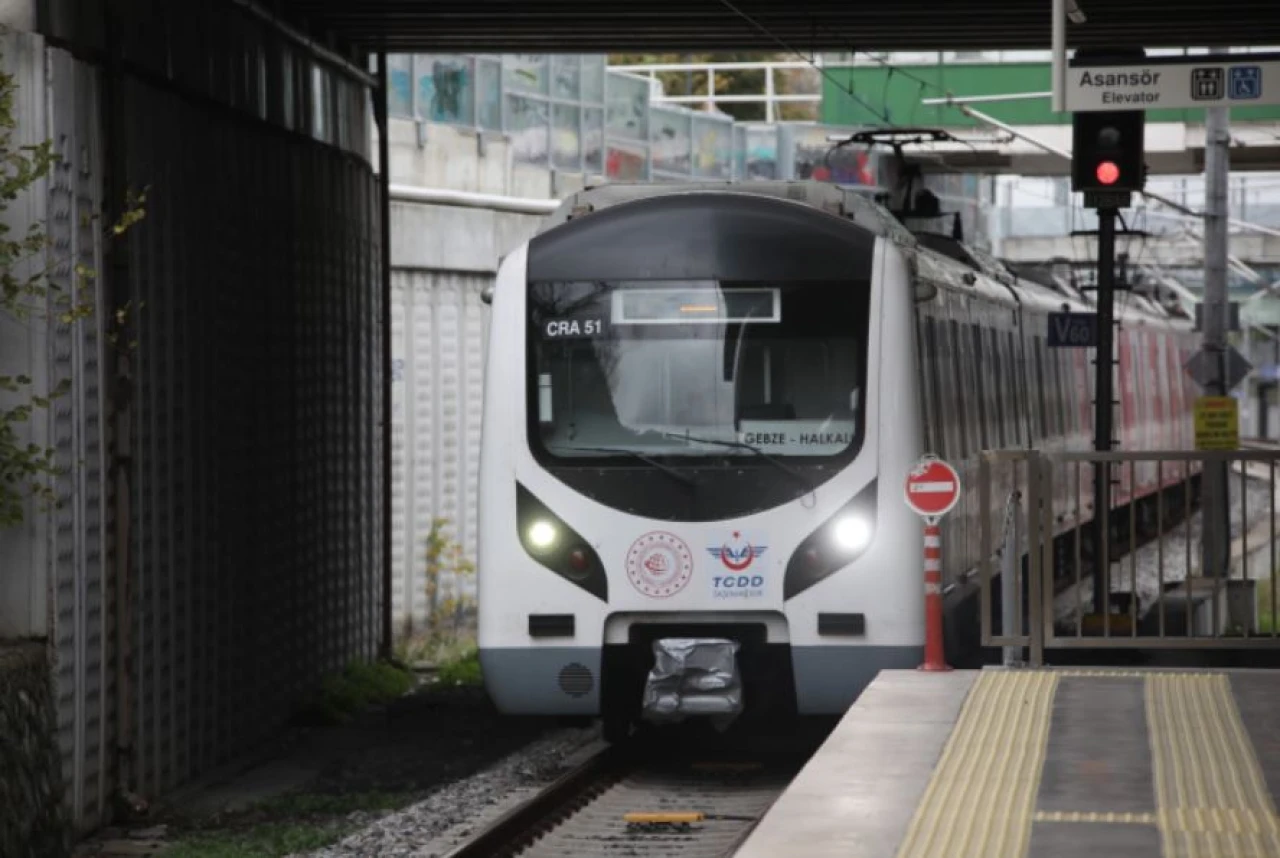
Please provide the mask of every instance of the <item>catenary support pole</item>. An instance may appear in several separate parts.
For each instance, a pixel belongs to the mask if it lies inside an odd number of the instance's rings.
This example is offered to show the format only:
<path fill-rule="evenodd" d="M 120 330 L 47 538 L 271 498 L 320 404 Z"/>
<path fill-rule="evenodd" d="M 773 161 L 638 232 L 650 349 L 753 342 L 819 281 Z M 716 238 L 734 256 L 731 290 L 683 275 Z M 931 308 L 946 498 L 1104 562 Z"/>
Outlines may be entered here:
<path fill-rule="evenodd" d="M 1225 369 L 1227 338 L 1227 268 L 1228 246 L 1229 116 L 1227 107 L 1206 108 L 1205 177 L 1205 252 L 1202 348 L 1217 360 L 1213 382 L 1204 391 L 1209 396 L 1227 396 Z M 1227 483 L 1227 467 L 1225 463 L 1205 464 L 1202 479 L 1202 505 L 1203 515 L 1202 538 L 1202 574 L 1207 577 L 1223 576 L 1227 572 L 1229 544 L 1229 503 Z"/>
<path fill-rule="evenodd" d="M 1098 210 L 1098 264 L 1096 302 L 1097 346 L 1095 358 L 1095 450 L 1100 453 L 1112 450 L 1114 405 L 1114 335 L 1115 239 L 1116 208 Z M 1100 615 L 1107 613 L 1110 565 L 1109 522 L 1111 469 L 1107 462 L 1098 462 L 1094 468 L 1094 535 L 1095 565 L 1093 595 L 1093 612 Z"/>

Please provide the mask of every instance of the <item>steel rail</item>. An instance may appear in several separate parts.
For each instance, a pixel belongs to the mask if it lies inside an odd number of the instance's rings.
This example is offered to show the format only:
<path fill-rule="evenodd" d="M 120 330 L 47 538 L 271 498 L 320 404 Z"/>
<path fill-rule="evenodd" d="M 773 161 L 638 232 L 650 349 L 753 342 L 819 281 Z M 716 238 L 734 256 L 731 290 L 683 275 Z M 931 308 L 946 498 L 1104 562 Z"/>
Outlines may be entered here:
<path fill-rule="evenodd" d="M 502 858 L 516 854 L 540 836 L 565 820 L 604 789 L 625 775 L 638 759 L 630 746 L 610 745 L 598 750 L 576 767 L 561 776 L 527 800 L 506 812 L 448 853 L 443 858 Z"/>

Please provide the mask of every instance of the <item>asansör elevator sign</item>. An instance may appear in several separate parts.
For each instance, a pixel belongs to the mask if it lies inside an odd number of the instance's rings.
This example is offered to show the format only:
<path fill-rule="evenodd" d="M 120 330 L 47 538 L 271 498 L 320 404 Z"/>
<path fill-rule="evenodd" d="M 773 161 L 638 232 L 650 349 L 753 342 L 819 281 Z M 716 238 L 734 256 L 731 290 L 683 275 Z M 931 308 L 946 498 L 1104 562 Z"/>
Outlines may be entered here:
<path fill-rule="evenodd" d="M 1131 61 L 1093 64 L 1088 60 L 1073 61 L 1066 72 L 1065 109 L 1072 112 L 1172 109 L 1240 105 L 1280 105 L 1280 54 L 1217 54 L 1182 57 L 1150 57 Z"/>

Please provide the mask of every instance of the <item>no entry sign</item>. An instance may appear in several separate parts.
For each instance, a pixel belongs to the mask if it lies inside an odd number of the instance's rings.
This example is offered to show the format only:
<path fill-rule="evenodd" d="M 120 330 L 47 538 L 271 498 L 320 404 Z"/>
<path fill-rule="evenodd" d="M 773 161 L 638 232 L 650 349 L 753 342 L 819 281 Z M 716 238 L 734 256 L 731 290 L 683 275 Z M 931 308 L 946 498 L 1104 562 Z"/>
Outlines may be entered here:
<path fill-rule="evenodd" d="M 907 505 L 917 514 L 932 519 L 941 517 L 951 510 L 959 500 L 961 488 L 959 476 L 949 464 L 932 456 L 924 456 L 908 474 L 905 489 Z"/>

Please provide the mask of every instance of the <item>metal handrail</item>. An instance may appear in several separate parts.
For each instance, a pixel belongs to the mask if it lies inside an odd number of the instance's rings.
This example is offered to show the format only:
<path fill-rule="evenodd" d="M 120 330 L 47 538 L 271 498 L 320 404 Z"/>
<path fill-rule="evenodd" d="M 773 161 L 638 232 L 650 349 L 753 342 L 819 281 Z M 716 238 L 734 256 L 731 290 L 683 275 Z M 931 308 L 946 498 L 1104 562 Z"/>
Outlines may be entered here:
<path fill-rule="evenodd" d="M 1280 584 L 1277 580 L 1277 503 L 1280 448 L 1224 451 L 1161 451 L 1119 452 L 1011 450 L 987 451 L 979 456 L 980 546 L 980 615 L 982 645 L 1027 648 L 1031 667 L 1042 665 L 1046 648 L 1252 649 L 1280 647 Z M 1095 579 L 1100 575 L 1109 606 L 1097 630 L 1086 633 L 1086 614 L 1078 600 L 1074 634 L 1058 631 L 1058 573 L 1055 540 L 1074 540 L 1075 580 L 1062 592 L 1083 587 L 1082 504 L 1078 490 L 1072 507 L 1058 483 L 1055 474 L 1064 469 L 1075 470 L 1077 490 L 1083 465 L 1104 465 L 1129 477 L 1128 551 L 1120 556 L 1121 576 L 1127 561 L 1132 592 L 1127 613 L 1116 614 L 1110 607 L 1113 598 L 1110 538 L 1093 555 L 1107 558 L 1091 571 Z M 1192 500 L 1189 481 L 1207 464 L 1233 463 L 1240 478 L 1241 533 L 1232 541 L 1232 560 L 1226 576 L 1206 578 L 1196 574 L 1191 540 Z M 992 566 L 1000 551 L 993 541 L 993 478 L 996 467 L 1012 467 L 1013 491 L 1025 486 L 1025 547 L 1016 539 L 1018 557 L 1026 559 L 1028 599 L 1024 612 L 1021 583 L 1001 582 L 1006 601 L 1013 592 L 1018 603 L 1011 629 L 1007 610 L 998 636 L 992 628 Z M 1269 481 L 1269 510 L 1256 521 L 1250 517 L 1249 479 Z M 1181 577 L 1166 579 L 1166 558 L 1177 556 L 1164 544 L 1172 538 L 1186 541 L 1185 564 Z M 1155 571 L 1144 570 L 1142 587 L 1137 573 L 1138 554 L 1151 540 L 1138 541 L 1139 534 L 1151 531 L 1154 517 Z M 1168 607 L 1184 610 L 1184 630 L 1170 632 Z M 1171 512 L 1185 515 L 1182 538 L 1166 527 Z M 1256 604 L 1258 581 L 1270 583 L 1270 605 Z M 1264 550 L 1270 562 L 1265 573 L 1253 575 L 1249 569 Z M 1142 610 L 1139 604 L 1140 592 L 1152 589 L 1151 575 L 1158 577 L 1153 600 Z M 1001 543 L 1008 545 L 1009 503 L 1005 503 Z M 1264 632 L 1258 626 L 1259 616 L 1271 615 L 1271 630 Z M 1182 509 L 1169 505 L 1170 492 L 1182 494 Z M 1069 522 L 1064 533 L 1055 531 L 1055 523 Z M 1072 552 L 1060 552 L 1069 564 Z M 1227 624 L 1234 613 L 1237 623 Z"/>

